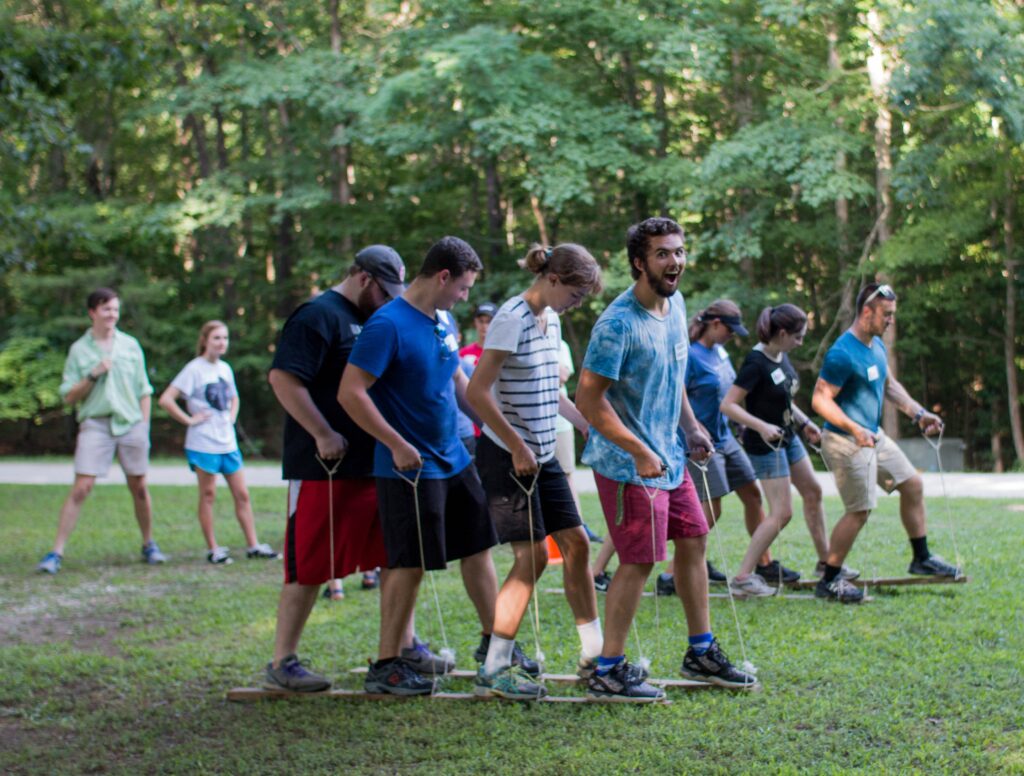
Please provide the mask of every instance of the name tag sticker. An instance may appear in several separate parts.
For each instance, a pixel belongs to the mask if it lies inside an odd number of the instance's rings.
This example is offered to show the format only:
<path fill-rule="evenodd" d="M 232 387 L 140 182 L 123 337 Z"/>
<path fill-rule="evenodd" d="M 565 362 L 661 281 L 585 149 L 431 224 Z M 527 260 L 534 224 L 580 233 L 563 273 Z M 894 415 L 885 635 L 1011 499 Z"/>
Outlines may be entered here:
<path fill-rule="evenodd" d="M 350 330 L 352 335 L 357 337 L 361 332 L 362 327 L 358 324 L 350 324 Z"/>
<path fill-rule="evenodd" d="M 880 375 L 878 365 L 870 365 L 867 371 L 867 379 L 870 381 L 874 381 L 878 379 Z"/>
<path fill-rule="evenodd" d="M 720 360 L 724 361 L 728 359 L 728 354 L 725 348 L 721 345 L 716 345 L 716 351 L 720 359 Z"/>
<path fill-rule="evenodd" d="M 777 385 L 781 384 L 786 378 L 785 374 L 781 368 L 777 368 L 771 372 L 771 378 L 776 386 Z"/>
<path fill-rule="evenodd" d="M 448 333 L 444 340 L 444 343 L 449 352 L 454 353 L 458 348 L 457 342 L 453 334 Z"/>
<path fill-rule="evenodd" d="M 680 361 L 685 360 L 687 353 L 688 346 L 686 342 L 679 342 L 674 346 L 675 356 L 675 360 Z"/>

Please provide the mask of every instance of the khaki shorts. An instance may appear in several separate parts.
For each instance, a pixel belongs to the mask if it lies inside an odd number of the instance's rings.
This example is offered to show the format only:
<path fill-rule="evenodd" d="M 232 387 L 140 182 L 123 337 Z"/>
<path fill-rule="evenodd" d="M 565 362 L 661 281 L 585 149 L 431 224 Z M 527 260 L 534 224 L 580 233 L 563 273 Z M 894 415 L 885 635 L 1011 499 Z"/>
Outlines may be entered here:
<path fill-rule="evenodd" d="M 86 418 L 80 425 L 75 449 L 74 468 L 76 474 L 98 477 L 103 477 L 107 475 L 116 452 L 122 468 L 127 476 L 140 476 L 146 474 L 148 470 L 150 443 L 148 422 L 140 421 L 129 429 L 123 436 L 112 436 L 109 417 L 103 418 Z"/>
<path fill-rule="evenodd" d="M 575 429 L 570 430 L 558 432 L 556 438 L 556 444 L 555 457 L 565 474 L 570 475 L 576 470 Z"/>
<path fill-rule="evenodd" d="M 875 448 L 860 448 L 852 436 L 825 430 L 822 437 L 821 449 L 826 462 L 834 477 L 838 491 L 847 512 L 871 511 L 877 504 L 877 492 L 874 486 L 875 482 L 890 494 L 897 486 L 917 475 L 916 470 L 896 443 L 879 429 Z"/>

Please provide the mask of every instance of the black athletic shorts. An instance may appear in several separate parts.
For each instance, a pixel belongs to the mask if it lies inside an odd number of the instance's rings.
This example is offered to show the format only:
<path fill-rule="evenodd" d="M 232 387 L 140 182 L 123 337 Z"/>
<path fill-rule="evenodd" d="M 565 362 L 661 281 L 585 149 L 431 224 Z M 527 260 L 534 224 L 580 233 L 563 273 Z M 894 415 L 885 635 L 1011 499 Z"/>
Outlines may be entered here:
<path fill-rule="evenodd" d="M 377 478 L 377 497 L 383 536 L 389 568 L 421 568 L 425 562 L 426 570 L 446 569 L 446 562 L 471 556 L 496 545 L 497 537 L 488 510 L 484 493 L 475 466 L 471 464 L 458 474 L 447 479 L 421 479 L 416 490 L 402 478 Z M 423 542 L 422 557 L 417 526 L 416 501 L 418 497 Z"/>
<path fill-rule="evenodd" d="M 478 440 L 476 463 L 487 495 L 490 511 L 500 542 L 531 541 L 526 493 L 516 483 L 517 479 L 528 491 L 532 482 L 532 476 L 513 479 L 512 456 L 483 433 Z M 541 465 L 532 499 L 533 541 L 538 541 L 557 531 L 582 525 L 568 480 L 555 457 Z"/>

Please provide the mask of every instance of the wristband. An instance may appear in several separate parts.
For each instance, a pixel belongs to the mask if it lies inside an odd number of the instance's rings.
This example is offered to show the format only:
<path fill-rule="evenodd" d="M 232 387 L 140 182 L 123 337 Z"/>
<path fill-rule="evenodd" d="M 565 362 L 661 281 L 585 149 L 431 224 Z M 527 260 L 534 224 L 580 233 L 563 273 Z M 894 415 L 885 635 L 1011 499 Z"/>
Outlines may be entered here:
<path fill-rule="evenodd" d="M 92 372 L 88 372 L 90 373 L 87 373 L 86 377 L 91 383 L 95 383 L 98 382 L 99 377 L 95 376 Z"/>
<path fill-rule="evenodd" d="M 798 432 L 803 431 L 803 430 L 810 422 L 810 420 L 811 419 L 807 418 L 798 426 L 797 430 Z"/>
<path fill-rule="evenodd" d="M 924 415 L 925 415 L 926 411 L 922 406 L 913 416 L 913 421 L 915 425 L 919 424 Z"/>

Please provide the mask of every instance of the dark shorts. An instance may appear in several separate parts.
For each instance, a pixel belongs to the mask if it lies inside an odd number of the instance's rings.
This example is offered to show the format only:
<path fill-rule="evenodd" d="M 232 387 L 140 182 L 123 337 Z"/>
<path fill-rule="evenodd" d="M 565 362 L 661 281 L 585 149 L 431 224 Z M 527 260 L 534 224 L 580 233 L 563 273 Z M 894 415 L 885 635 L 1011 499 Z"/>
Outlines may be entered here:
<path fill-rule="evenodd" d="M 687 460 L 687 477 L 692 479 L 700 501 L 704 502 L 720 498 L 757 479 L 750 460 L 744 450 L 735 439 L 731 438 L 722 448 L 716 449 L 714 454 L 707 461 L 707 476 L 710 498 L 704 493 L 704 475 L 698 467 Z"/>
<path fill-rule="evenodd" d="M 533 527 L 531 538 L 528 504 L 526 494 L 517 484 L 518 480 L 528 491 L 533 481 L 532 476 L 513 479 L 512 456 L 484 434 L 479 437 L 476 462 L 488 501 L 491 515 L 500 543 L 538 541 L 555 532 L 582 525 L 566 475 L 555 458 L 542 464 L 531 500 Z"/>
<path fill-rule="evenodd" d="M 594 472 L 594 477 L 611 539 L 622 563 L 644 564 L 666 560 L 667 541 L 705 536 L 708 532 L 708 523 L 689 476 L 673 491 L 655 489 L 646 490 L 643 486 L 615 481 Z"/>
<path fill-rule="evenodd" d="M 475 466 L 471 464 L 458 474 L 447 479 L 421 479 L 416 488 L 401 478 L 377 478 L 377 489 L 388 568 L 424 568 L 428 570 L 445 569 L 447 561 L 469 557 L 496 545 L 497 538 L 488 510 L 485 496 Z M 417 522 L 417 497 L 423 544 L 421 552 Z"/>
<path fill-rule="evenodd" d="M 285 582 L 306 585 L 318 585 L 327 582 L 332 575 L 330 550 L 331 530 L 330 516 L 333 505 L 334 578 L 341 578 L 357 571 L 367 571 L 386 564 L 386 556 L 378 513 L 375 481 L 371 478 L 359 479 L 334 479 L 332 506 L 328 481 L 290 481 L 288 488 L 288 514 L 284 548 Z"/>

